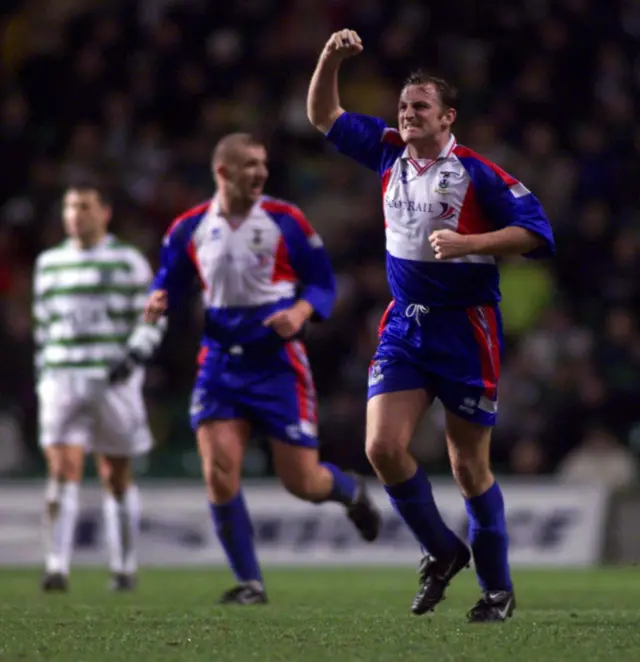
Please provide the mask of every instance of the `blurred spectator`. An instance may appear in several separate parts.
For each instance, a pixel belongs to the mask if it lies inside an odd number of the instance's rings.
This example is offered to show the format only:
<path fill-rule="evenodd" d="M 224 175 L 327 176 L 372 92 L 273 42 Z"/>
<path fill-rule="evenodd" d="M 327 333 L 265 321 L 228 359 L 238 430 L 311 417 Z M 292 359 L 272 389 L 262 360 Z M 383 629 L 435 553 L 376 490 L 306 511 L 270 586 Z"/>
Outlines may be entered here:
<path fill-rule="evenodd" d="M 568 454 L 560 464 L 558 475 L 561 480 L 570 483 L 600 484 L 612 489 L 627 487 L 638 479 L 638 463 L 636 458 L 608 431 L 596 428 L 588 431 L 584 439 L 579 446 Z"/>
<path fill-rule="evenodd" d="M 509 461 L 509 468 L 514 474 L 523 476 L 528 475 L 537 475 L 545 472 L 546 468 L 546 460 L 544 446 L 540 440 L 535 438 L 524 437 L 516 442 L 511 451 Z"/>

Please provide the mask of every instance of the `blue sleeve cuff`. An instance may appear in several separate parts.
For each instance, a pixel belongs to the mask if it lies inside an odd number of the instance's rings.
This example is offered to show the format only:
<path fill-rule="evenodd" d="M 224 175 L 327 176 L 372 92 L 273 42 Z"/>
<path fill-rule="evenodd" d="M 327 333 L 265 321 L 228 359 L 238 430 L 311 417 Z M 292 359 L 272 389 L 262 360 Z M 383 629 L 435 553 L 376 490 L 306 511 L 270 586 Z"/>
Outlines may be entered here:
<path fill-rule="evenodd" d="M 166 274 L 162 268 L 155 276 L 151 283 L 149 287 L 149 294 L 157 290 L 166 290 L 167 288 L 165 281 L 166 280 L 165 276 Z"/>
<path fill-rule="evenodd" d="M 345 112 L 338 116 L 329 129 L 325 134 L 325 137 L 329 139 L 330 143 L 335 141 L 331 138 L 338 139 L 341 137 L 336 135 L 340 129 L 342 123 L 347 122 L 349 113 Z"/>
<path fill-rule="evenodd" d="M 553 257 L 557 251 L 553 237 L 550 232 L 548 232 L 538 226 L 525 223 L 515 223 L 514 226 L 522 227 L 530 232 L 534 233 L 544 241 L 542 245 L 522 255 L 526 258 L 531 259 L 547 259 Z"/>
<path fill-rule="evenodd" d="M 335 300 L 335 292 L 315 286 L 306 286 L 303 291 L 301 297 L 311 305 L 314 311 L 312 318 L 323 320 L 328 319 L 332 311 Z"/>

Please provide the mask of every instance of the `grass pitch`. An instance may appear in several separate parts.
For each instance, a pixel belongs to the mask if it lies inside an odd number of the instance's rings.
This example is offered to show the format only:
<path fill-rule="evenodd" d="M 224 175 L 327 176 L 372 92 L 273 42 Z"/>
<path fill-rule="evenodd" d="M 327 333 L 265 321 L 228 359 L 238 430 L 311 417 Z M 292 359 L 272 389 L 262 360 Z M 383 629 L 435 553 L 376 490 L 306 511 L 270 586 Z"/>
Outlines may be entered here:
<path fill-rule="evenodd" d="M 139 590 L 131 595 L 113 595 L 106 590 L 107 573 L 94 570 L 74 570 L 70 594 L 45 596 L 38 592 L 38 571 L 0 569 L 0 662 L 118 662 L 195 661 L 332 662 L 574 662 L 640 662 L 640 568 L 580 571 L 520 571 L 515 573 L 518 605 L 514 618 L 506 624 L 466 625 L 465 612 L 479 596 L 472 571 L 466 571 L 449 587 L 448 598 L 432 615 L 416 617 L 408 612 L 417 577 L 410 570 L 346 569 L 273 570 L 265 574 L 271 604 L 252 607 L 214 607 L 214 598 L 233 583 L 225 570 L 146 570 L 141 573 Z"/>

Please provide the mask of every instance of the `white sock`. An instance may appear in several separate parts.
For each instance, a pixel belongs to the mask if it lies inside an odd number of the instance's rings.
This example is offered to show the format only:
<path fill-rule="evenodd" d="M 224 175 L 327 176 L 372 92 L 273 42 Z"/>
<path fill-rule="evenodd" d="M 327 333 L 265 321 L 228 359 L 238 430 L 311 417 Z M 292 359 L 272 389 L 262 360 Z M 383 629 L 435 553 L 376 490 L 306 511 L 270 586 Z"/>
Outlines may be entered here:
<path fill-rule="evenodd" d="M 105 530 L 109 554 L 109 562 L 110 568 L 113 573 L 135 574 L 137 570 L 137 544 L 140 522 L 140 503 L 138 490 L 135 485 L 131 485 L 120 499 L 116 499 L 111 493 L 105 493 L 103 506 L 105 522 Z"/>
<path fill-rule="evenodd" d="M 47 510 L 47 538 L 46 571 L 50 573 L 61 573 L 65 575 L 69 575 L 70 562 L 73 549 L 74 538 L 78 513 L 78 504 L 79 484 L 74 482 L 62 482 L 51 480 L 48 485 L 45 498 Z"/>
<path fill-rule="evenodd" d="M 141 515 L 141 505 L 139 491 L 136 485 L 130 485 L 125 495 L 124 504 L 127 515 L 128 531 L 128 544 L 125 549 L 124 562 L 124 569 L 126 574 L 136 574 L 138 567 L 138 560 L 137 555 Z"/>

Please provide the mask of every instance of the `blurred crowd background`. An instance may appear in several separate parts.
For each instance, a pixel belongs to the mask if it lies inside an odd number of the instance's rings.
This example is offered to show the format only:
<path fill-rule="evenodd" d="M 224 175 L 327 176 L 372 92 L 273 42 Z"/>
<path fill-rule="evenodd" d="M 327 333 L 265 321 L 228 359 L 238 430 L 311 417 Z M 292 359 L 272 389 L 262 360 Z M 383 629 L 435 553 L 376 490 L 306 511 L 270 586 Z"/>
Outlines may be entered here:
<path fill-rule="evenodd" d="M 0 474 L 37 474 L 42 467 L 37 447 L 37 414 L 33 380 L 30 310 L 31 271 L 37 253 L 61 240 L 59 198 L 64 183 L 84 172 L 97 173 L 116 191 L 114 232 L 141 248 L 156 265 L 161 236 L 175 215 L 213 194 L 208 162 L 212 146 L 225 131 L 249 130 L 266 137 L 270 148 L 270 193 L 299 203 L 326 242 L 338 275 L 339 301 L 331 321 L 309 328 L 309 349 L 319 392 L 324 456 L 366 473 L 363 440 L 367 366 L 375 347 L 378 321 L 389 300 L 384 271 L 384 235 L 377 177 L 335 154 L 306 120 L 305 91 L 317 56 L 331 32 L 347 26 L 360 32 L 365 52 L 343 68 L 341 92 L 345 108 L 384 117 L 393 124 L 401 81 L 418 64 L 450 78 L 462 90 L 455 137 L 519 178 L 541 198 L 557 234 L 559 258 L 545 264 L 516 260 L 502 262 L 503 310 L 507 341 L 493 460 L 498 471 L 524 475 L 554 473 L 565 480 L 590 479 L 622 486 L 636 479 L 640 449 L 640 260 L 640 125 L 636 111 L 640 96 L 640 3 L 633 0 L 511 0 L 436 2 L 429 0 L 179 0 L 3 0 L 0 6 L 0 355 Z M 186 417 L 199 331 L 196 314 L 173 320 L 168 340 L 148 374 L 148 403 L 158 447 L 140 470 L 156 476 L 196 475 L 199 467 Z M 441 410 L 435 406 L 416 436 L 416 451 L 433 474 L 446 469 Z M 270 472 L 269 458 L 258 438 L 247 459 L 247 475 Z"/>

